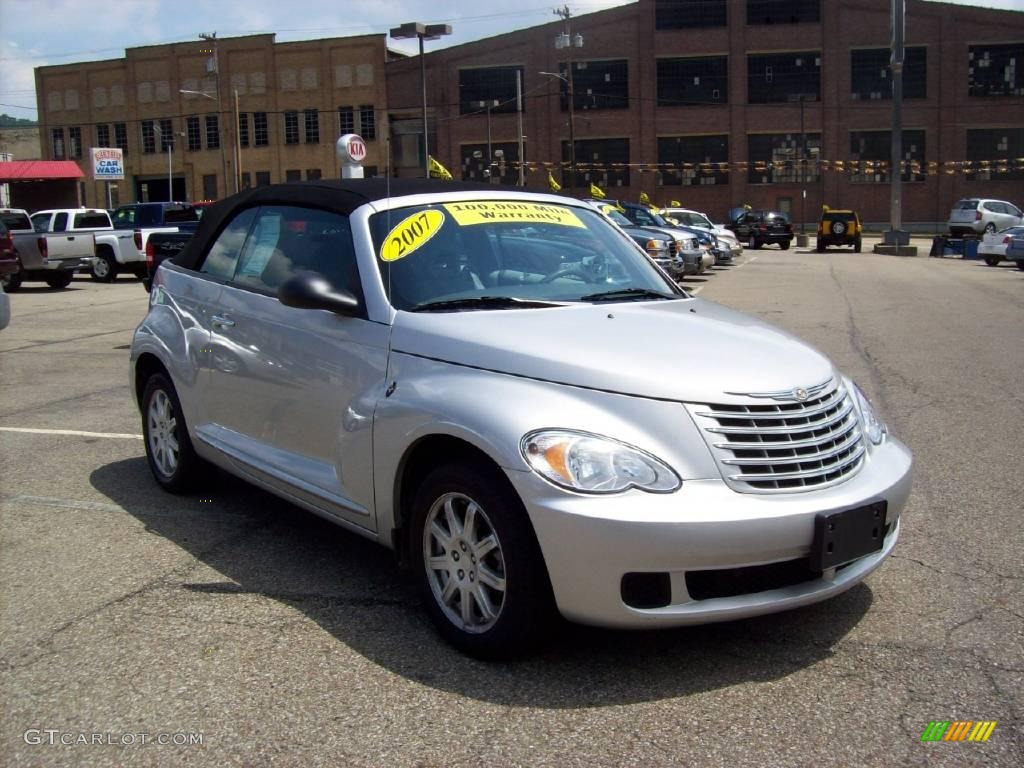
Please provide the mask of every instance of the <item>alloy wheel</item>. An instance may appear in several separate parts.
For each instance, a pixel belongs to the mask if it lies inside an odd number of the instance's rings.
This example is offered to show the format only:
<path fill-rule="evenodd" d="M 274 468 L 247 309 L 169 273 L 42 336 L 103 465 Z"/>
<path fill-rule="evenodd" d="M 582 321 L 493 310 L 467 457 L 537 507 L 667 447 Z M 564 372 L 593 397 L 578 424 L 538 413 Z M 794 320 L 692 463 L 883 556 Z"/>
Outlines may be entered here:
<path fill-rule="evenodd" d="M 450 622 L 463 631 L 476 634 L 488 631 L 498 621 L 505 603 L 506 587 L 505 560 L 497 533 L 483 508 L 465 494 L 450 492 L 439 497 L 430 507 L 423 530 L 423 552 L 428 581 L 436 603 Z"/>
<path fill-rule="evenodd" d="M 148 437 L 152 456 L 160 472 L 169 477 L 173 476 L 178 467 L 179 461 L 180 447 L 177 436 L 177 421 L 171 401 L 166 392 L 160 388 L 151 399 L 147 415 L 148 423 Z"/>

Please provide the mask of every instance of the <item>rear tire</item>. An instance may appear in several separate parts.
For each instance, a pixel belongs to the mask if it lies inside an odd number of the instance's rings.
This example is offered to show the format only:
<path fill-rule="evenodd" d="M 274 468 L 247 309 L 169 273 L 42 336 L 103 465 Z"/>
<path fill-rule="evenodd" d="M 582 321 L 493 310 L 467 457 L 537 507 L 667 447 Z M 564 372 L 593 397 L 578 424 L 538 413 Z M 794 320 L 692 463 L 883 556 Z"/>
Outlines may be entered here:
<path fill-rule="evenodd" d="M 999 257 L 991 255 L 987 255 L 983 258 L 986 264 L 991 267 L 996 267 L 999 265 L 1000 261 Z"/>
<path fill-rule="evenodd" d="M 113 282 L 116 279 L 118 271 L 118 265 L 114 257 L 107 253 L 98 256 L 94 260 L 90 271 L 91 277 L 98 282 L 107 283 Z"/>
<path fill-rule="evenodd" d="M 522 503 L 502 473 L 487 462 L 477 460 L 443 465 L 430 472 L 418 488 L 413 501 L 409 544 L 416 580 L 428 614 L 442 636 L 462 652 L 481 659 L 498 659 L 525 654 L 535 649 L 545 640 L 551 619 L 555 614 L 554 601 L 542 554 Z"/>
<path fill-rule="evenodd" d="M 862 242 L 861 237 L 858 236 L 854 242 L 854 252 L 859 254 L 862 250 Z"/>
<path fill-rule="evenodd" d="M 994 233 L 998 230 L 994 222 L 989 222 L 985 227 L 984 233 Z"/>
<path fill-rule="evenodd" d="M 142 412 L 143 432 L 147 461 L 155 479 L 160 486 L 171 493 L 180 494 L 194 490 L 202 478 L 205 466 L 193 449 L 179 399 L 173 386 L 165 374 L 159 373 L 151 376 L 146 383 L 142 400 Z"/>
<path fill-rule="evenodd" d="M 826 246 L 821 239 L 816 239 L 815 252 L 821 253 L 826 250 Z"/>
<path fill-rule="evenodd" d="M 72 281 L 74 272 L 69 271 L 61 271 L 55 275 L 46 278 L 46 282 L 49 287 L 53 289 L 63 289 L 68 287 Z"/>
<path fill-rule="evenodd" d="M 1018 269 L 1024 271 L 1024 260 L 1017 260 L 1016 262 Z"/>
<path fill-rule="evenodd" d="M 779 246 L 781 250 L 789 250 L 791 244 L 791 240 L 784 240 L 779 243 Z"/>
<path fill-rule="evenodd" d="M 2 285 L 5 292 L 10 293 L 19 290 L 22 284 L 22 276 L 20 270 L 15 272 L 0 275 L 0 285 Z"/>

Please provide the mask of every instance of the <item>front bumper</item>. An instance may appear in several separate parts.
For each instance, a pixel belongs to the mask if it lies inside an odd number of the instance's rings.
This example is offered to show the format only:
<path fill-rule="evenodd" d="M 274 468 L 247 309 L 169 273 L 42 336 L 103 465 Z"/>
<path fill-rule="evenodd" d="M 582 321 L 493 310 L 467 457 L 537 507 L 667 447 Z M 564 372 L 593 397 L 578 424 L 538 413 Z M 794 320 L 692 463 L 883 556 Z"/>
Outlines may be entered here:
<path fill-rule="evenodd" d="M 675 494 L 652 494 L 636 491 L 610 496 L 584 496 L 558 490 L 531 472 L 506 471 L 531 517 L 547 567 L 558 606 L 564 617 L 582 623 L 621 628 L 666 627 L 737 619 L 794 608 L 827 599 L 859 583 L 891 553 L 899 534 L 899 515 L 909 496 L 913 463 L 906 446 L 891 438 L 872 451 L 858 472 L 839 485 L 803 493 L 751 494 L 734 492 L 720 480 L 687 481 Z M 849 509 L 879 501 L 886 501 L 889 531 L 881 550 L 808 581 L 765 591 L 695 601 L 686 589 L 687 571 L 740 568 L 807 558 L 811 550 L 815 518 L 818 512 Z M 622 599 L 622 578 L 627 573 L 668 573 L 672 597 L 664 607 L 645 609 L 631 607 Z"/>

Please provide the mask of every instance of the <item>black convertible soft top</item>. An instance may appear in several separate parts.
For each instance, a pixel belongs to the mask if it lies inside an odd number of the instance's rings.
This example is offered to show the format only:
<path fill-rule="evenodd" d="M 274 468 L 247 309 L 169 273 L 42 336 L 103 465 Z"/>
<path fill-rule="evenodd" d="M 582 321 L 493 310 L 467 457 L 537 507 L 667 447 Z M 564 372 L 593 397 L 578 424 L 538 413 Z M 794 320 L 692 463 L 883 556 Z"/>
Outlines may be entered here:
<path fill-rule="evenodd" d="M 503 191 L 491 184 L 456 182 L 422 179 L 391 179 L 389 185 L 387 179 L 370 179 L 322 180 L 273 184 L 250 189 L 219 201 L 205 212 L 194 235 L 174 262 L 188 269 L 195 269 L 207 242 L 218 235 L 225 224 L 236 211 L 258 205 L 302 205 L 348 214 L 366 203 L 391 197 L 465 191 Z M 524 191 L 518 188 L 511 188 L 510 193 Z"/>

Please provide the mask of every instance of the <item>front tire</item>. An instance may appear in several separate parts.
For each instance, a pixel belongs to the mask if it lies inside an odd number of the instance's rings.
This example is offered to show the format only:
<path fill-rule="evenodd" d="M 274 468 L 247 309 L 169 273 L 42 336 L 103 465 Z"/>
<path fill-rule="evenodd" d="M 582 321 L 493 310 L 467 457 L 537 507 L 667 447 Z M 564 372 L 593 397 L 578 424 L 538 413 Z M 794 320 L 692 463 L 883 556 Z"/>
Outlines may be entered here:
<path fill-rule="evenodd" d="M 992 255 L 986 255 L 984 258 L 986 264 L 991 267 L 996 267 L 999 265 L 1000 261 L 999 257 Z"/>
<path fill-rule="evenodd" d="M 177 494 L 189 492 L 195 488 L 201 478 L 202 461 L 195 452 L 189 437 L 187 427 L 178 397 L 172 384 L 164 374 L 155 374 L 147 380 L 142 400 L 143 432 L 147 461 L 155 479 L 165 490 Z"/>
<path fill-rule="evenodd" d="M 761 244 L 752 234 L 748 240 L 748 247 L 755 250 L 761 248 Z"/>
<path fill-rule="evenodd" d="M 779 246 L 781 250 L 789 250 L 791 244 L 790 240 L 784 240 L 779 243 Z"/>
<path fill-rule="evenodd" d="M 1016 262 L 1018 269 L 1024 271 L 1024 260 L 1017 260 Z"/>
<path fill-rule="evenodd" d="M 98 282 L 107 283 L 113 282 L 117 278 L 118 265 L 115 259 L 108 253 L 96 257 L 93 262 L 90 272 L 92 278 Z"/>
<path fill-rule="evenodd" d="M 73 277 L 73 272 L 69 271 L 62 271 L 54 275 L 46 278 L 46 282 L 49 287 L 53 289 L 63 289 L 68 287 L 72 281 Z"/>
<path fill-rule="evenodd" d="M 862 250 L 862 239 L 858 236 L 854 242 L 854 252 L 859 254 Z"/>
<path fill-rule="evenodd" d="M 428 474 L 418 489 L 413 502 L 410 547 L 417 583 L 428 614 L 442 636 L 452 645 L 471 656 L 486 659 L 498 659 L 526 653 L 540 645 L 554 611 L 554 603 L 543 558 L 524 509 L 510 484 L 497 468 L 482 461 L 442 465 Z"/>

